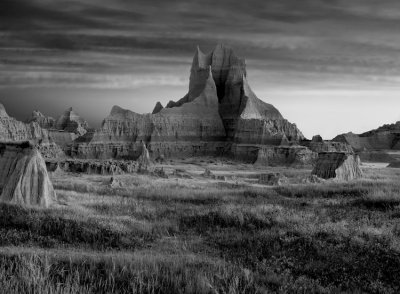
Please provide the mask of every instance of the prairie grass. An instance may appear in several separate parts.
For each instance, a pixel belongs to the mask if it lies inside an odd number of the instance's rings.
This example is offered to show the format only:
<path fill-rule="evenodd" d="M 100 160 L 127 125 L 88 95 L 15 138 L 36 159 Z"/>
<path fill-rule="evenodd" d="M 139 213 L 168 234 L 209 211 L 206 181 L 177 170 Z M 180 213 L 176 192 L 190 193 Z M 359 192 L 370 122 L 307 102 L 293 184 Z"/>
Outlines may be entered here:
<path fill-rule="evenodd" d="M 59 199 L 57 204 L 49 209 L 42 209 L 0 204 L 0 292 L 9 293 L 333 293 L 345 292 L 358 293 L 400 293 L 400 193 L 399 171 L 392 169 L 364 169 L 365 179 L 346 183 L 332 181 L 321 184 L 299 184 L 309 171 L 303 170 L 285 171 L 292 183 L 283 186 L 271 187 L 245 183 L 255 175 L 246 175 L 241 168 L 235 180 L 224 182 L 206 180 L 193 172 L 193 179 L 161 179 L 145 175 L 117 176 L 123 184 L 121 188 L 113 189 L 108 184 L 110 177 L 92 176 L 73 176 L 54 179 Z M 286 170 L 276 168 L 282 173 Z"/>

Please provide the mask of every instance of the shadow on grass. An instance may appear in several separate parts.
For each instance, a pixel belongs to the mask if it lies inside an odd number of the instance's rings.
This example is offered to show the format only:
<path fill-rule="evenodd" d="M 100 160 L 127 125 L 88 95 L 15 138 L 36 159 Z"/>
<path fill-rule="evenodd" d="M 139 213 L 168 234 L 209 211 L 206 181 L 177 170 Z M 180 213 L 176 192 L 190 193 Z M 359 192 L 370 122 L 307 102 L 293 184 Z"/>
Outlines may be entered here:
<path fill-rule="evenodd" d="M 0 246 L 25 244 L 36 245 L 46 247 L 54 247 L 60 245 L 75 245 L 88 246 L 94 249 L 102 249 L 113 248 L 117 249 L 128 248 L 132 249 L 140 247 L 145 241 L 152 241 L 152 236 L 144 234 L 133 235 L 128 232 L 119 232 L 103 226 L 95 221 L 90 219 L 66 218 L 61 215 L 59 211 L 43 210 L 38 210 L 20 206 L 0 203 Z"/>

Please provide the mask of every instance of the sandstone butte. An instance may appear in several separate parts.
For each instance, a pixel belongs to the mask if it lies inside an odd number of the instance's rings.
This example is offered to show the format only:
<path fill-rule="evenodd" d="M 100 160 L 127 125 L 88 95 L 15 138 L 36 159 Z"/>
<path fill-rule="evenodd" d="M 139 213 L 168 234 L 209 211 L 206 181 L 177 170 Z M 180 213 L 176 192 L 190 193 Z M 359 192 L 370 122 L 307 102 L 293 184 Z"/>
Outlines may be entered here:
<path fill-rule="evenodd" d="M 218 155 L 227 156 L 246 161 L 263 163 L 306 164 L 316 159 L 316 153 L 330 151 L 352 153 L 352 148 L 345 143 L 323 141 L 321 137 L 308 142 L 296 126 L 285 119 L 273 105 L 264 102 L 257 97 L 250 87 L 247 77 L 246 67 L 244 59 L 237 57 L 231 48 L 218 44 L 212 52 L 204 54 L 198 47 L 195 52 L 190 72 L 188 93 L 177 101 L 171 101 L 164 107 L 158 102 L 152 113 L 140 114 L 114 106 L 98 130 L 89 129 L 88 123 L 71 109 L 67 109 L 58 119 L 48 118 L 38 111 L 34 112 L 26 124 L 9 117 L 1 105 L 0 112 L 0 141 L 11 141 L 35 140 L 45 158 L 62 157 L 62 151 L 69 157 L 81 159 L 119 159 L 136 160 L 141 156 L 143 148 L 142 141 L 147 147 L 150 157 L 154 160 L 158 158 Z"/>
<path fill-rule="evenodd" d="M 0 197 L 0 201 L 18 204 L 33 205 L 38 206 L 47 207 L 57 198 L 52 184 L 49 178 L 45 162 L 39 151 L 29 142 L 22 142 L 20 143 L 0 143 L 0 166 L 2 167 L 0 171 L 0 187 L 2 190 Z"/>

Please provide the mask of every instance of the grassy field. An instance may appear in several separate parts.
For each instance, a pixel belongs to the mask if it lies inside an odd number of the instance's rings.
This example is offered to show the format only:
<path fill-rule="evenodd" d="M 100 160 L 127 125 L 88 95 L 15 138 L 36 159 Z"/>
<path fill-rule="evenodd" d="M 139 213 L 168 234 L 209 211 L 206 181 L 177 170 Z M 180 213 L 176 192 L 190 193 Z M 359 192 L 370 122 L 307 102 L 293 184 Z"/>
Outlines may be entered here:
<path fill-rule="evenodd" d="M 365 179 L 347 183 L 328 182 L 321 184 L 301 184 L 310 171 L 280 168 L 268 169 L 284 174 L 290 180 L 287 185 L 271 187 L 257 184 L 257 174 L 266 171 L 245 165 L 216 165 L 203 161 L 200 165 L 181 163 L 180 168 L 193 178 L 173 177 L 165 179 L 149 175 L 129 175 L 116 177 L 121 184 L 121 188 L 110 188 L 109 183 L 110 177 L 73 175 L 56 176 L 53 180 L 58 196 L 58 203 L 49 209 L 32 208 L 0 204 L 0 293 L 340 293 L 400 293 L 400 170 L 364 168 Z M 206 165 L 216 173 L 227 176 L 227 181 L 205 179 L 200 175 Z M 165 170 L 170 174 L 174 166 L 170 164 Z"/>

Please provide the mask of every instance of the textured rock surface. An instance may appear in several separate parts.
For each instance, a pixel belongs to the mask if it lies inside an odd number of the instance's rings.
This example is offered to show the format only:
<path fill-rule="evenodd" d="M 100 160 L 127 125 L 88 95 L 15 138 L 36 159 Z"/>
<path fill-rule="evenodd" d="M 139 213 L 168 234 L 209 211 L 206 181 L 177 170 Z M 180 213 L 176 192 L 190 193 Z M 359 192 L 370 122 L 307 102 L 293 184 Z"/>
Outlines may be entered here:
<path fill-rule="evenodd" d="M 312 174 L 324 179 L 332 179 L 330 178 L 347 181 L 360 178 L 362 177 L 362 173 L 360 169 L 360 161 L 359 156 L 342 152 L 324 152 L 318 154 L 318 159 Z"/>
<path fill-rule="evenodd" d="M 257 155 L 256 161 L 253 163 L 256 165 L 265 166 L 288 165 L 295 166 L 310 165 L 314 164 L 317 158 L 317 153 L 312 152 L 308 148 L 301 146 L 292 146 L 288 147 L 278 146 L 274 146 L 268 147 L 264 146 L 264 147 L 259 148 Z"/>
<path fill-rule="evenodd" d="M 56 129 L 66 131 L 64 132 L 74 133 L 80 136 L 84 135 L 89 127 L 88 123 L 83 119 L 76 113 L 74 112 L 72 108 L 69 108 L 57 119 L 56 124 Z"/>
<path fill-rule="evenodd" d="M 1 201 L 19 204 L 35 205 L 47 207 L 56 199 L 56 195 L 48 175 L 45 162 L 38 150 L 32 146 L 28 141 L 24 143 L 4 144 L 0 144 L 1 154 L 0 160 L 2 168 L 0 176 L 2 191 L 0 198 Z"/>
<path fill-rule="evenodd" d="M 56 120 L 52 117 L 48 117 L 42 114 L 40 111 L 36 110 L 32 112 L 31 116 L 27 121 L 27 123 L 35 122 L 38 123 L 41 128 L 48 129 L 54 129 L 56 126 Z"/>

